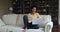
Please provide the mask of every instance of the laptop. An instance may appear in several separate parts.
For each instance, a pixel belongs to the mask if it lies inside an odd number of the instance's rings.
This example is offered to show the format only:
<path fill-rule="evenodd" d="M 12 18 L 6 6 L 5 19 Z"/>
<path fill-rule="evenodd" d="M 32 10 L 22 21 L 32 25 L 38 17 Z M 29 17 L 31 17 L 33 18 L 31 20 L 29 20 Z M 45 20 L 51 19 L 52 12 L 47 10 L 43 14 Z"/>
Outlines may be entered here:
<path fill-rule="evenodd" d="M 44 19 L 40 18 L 32 18 L 32 24 L 37 24 L 42 23 L 40 22 Z"/>

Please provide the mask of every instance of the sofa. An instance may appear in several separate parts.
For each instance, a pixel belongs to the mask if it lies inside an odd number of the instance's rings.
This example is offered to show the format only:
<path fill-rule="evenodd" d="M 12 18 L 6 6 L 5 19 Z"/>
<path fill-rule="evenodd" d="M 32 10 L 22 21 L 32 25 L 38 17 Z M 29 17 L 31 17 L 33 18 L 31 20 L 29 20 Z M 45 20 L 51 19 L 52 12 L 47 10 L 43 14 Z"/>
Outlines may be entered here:
<path fill-rule="evenodd" d="M 23 32 L 24 28 L 23 30 L 24 25 L 23 16 L 28 14 L 5 14 L 7 15 L 3 15 L 1 19 L 0 17 L 0 32 Z M 39 29 L 26 29 L 26 32 L 52 32 L 53 24 L 52 19 L 51 21 L 51 16 L 49 15 L 40 15 L 42 18 L 43 19 L 42 22 L 39 23 Z M 47 21 L 49 22 L 46 22 Z"/>

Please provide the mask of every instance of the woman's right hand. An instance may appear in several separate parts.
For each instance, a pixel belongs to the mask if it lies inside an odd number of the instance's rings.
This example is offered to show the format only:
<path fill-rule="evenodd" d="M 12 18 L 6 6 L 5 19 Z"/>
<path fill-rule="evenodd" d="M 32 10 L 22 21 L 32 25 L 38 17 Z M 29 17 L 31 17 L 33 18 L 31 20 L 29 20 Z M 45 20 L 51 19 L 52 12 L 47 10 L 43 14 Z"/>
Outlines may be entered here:
<path fill-rule="evenodd" d="M 33 22 L 31 20 L 33 19 L 28 19 L 28 23 L 29 23 Z"/>
<path fill-rule="evenodd" d="M 31 23 L 33 21 L 28 21 L 28 23 Z"/>

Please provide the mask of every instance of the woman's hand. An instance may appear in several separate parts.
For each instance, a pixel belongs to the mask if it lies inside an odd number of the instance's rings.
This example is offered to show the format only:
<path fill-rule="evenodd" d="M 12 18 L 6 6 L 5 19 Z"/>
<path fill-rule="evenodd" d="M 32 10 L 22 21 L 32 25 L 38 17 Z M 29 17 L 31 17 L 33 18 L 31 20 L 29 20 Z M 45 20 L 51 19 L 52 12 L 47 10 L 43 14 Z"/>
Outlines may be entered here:
<path fill-rule="evenodd" d="M 29 23 L 33 22 L 31 20 L 33 19 L 28 19 L 28 23 Z"/>
<path fill-rule="evenodd" d="M 33 21 L 28 21 L 28 23 L 31 23 Z"/>

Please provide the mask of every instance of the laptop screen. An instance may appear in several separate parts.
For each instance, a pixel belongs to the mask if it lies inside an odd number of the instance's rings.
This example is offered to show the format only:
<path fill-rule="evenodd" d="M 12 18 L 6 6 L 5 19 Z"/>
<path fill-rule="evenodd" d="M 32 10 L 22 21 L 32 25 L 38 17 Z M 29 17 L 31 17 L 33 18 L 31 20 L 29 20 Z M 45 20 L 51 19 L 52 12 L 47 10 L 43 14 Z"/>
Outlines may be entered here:
<path fill-rule="evenodd" d="M 32 18 L 32 24 L 38 24 L 44 19 L 39 18 Z"/>

